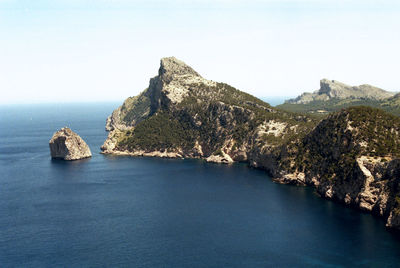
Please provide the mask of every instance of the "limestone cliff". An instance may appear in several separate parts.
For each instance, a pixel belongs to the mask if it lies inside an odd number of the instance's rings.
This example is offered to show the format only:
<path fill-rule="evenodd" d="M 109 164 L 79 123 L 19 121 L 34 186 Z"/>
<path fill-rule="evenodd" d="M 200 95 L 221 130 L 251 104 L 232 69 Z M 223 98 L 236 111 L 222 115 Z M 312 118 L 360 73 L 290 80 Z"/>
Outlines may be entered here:
<path fill-rule="evenodd" d="M 67 127 L 62 128 L 54 134 L 49 142 L 50 151 L 51 153 L 51 157 L 56 159 L 71 160 L 77 160 L 90 157 L 92 156 L 90 149 L 83 139 L 77 134 Z"/>

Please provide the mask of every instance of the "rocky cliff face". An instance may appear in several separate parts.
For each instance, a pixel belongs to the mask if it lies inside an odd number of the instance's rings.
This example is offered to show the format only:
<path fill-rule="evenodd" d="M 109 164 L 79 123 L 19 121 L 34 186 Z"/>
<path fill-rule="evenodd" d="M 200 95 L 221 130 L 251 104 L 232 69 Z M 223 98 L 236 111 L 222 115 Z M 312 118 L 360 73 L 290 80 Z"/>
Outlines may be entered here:
<path fill-rule="evenodd" d="M 323 176 L 326 174 L 313 173 L 313 171 L 289 173 L 274 179 L 278 182 L 287 184 L 306 185 L 313 186 L 322 197 L 340 202 L 386 218 L 386 226 L 396 229 L 400 229 L 400 202 L 399 195 L 400 191 L 399 184 L 399 159 L 375 157 L 361 156 L 355 159 L 355 163 L 344 178 L 339 174 L 331 174 L 329 180 Z"/>
<path fill-rule="evenodd" d="M 139 156 L 200 158 L 210 162 L 229 163 L 241 161 L 255 167 L 265 169 L 279 182 L 313 186 L 321 196 L 339 201 L 382 216 L 386 219 L 388 227 L 399 228 L 400 190 L 398 173 L 400 150 L 400 119 L 380 110 L 365 107 L 351 108 L 333 114 L 321 122 L 313 117 L 285 112 L 274 108 L 258 99 L 223 83 L 206 80 L 184 63 L 172 57 L 162 59 L 158 75 L 150 80 L 149 87 L 136 97 L 128 98 L 107 120 L 107 128 L 111 132 L 102 147 L 103 153 L 120 154 Z M 323 92 L 329 98 L 343 96 L 342 84 L 333 86 L 326 82 L 320 84 Z"/>
<path fill-rule="evenodd" d="M 321 196 L 339 201 L 365 211 L 369 211 L 386 218 L 388 227 L 400 228 L 398 221 L 400 204 L 399 172 L 400 139 L 400 118 L 386 113 L 380 110 L 366 107 L 354 107 L 329 116 L 294 146 L 289 149 L 289 153 L 283 156 L 280 161 L 281 175 L 276 180 L 282 183 L 287 183 L 313 186 Z"/>
<path fill-rule="evenodd" d="M 92 156 L 90 149 L 83 139 L 77 134 L 67 127 L 62 128 L 54 134 L 49 142 L 50 151 L 51 153 L 51 157 L 56 159 L 71 160 L 77 160 L 90 157 Z"/>
<path fill-rule="evenodd" d="M 202 78 L 201 76 L 190 67 L 181 61 L 173 57 L 169 57 L 161 59 L 158 75 L 150 80 L 149 87 L 137 96 L 126 99 L 124 103 L 109 116 L 106 123 L 106 128 L 108 131 L 117 130 L 125 130 L 130 129 L 143 120 L 149 117 L 161 109 L 168 109 L 180 103 L 184 98 L 188 96 L 190 91 L 195 89 L 198 85 L 215 87 L 216 83 Z"/>
<path fill-rule="evenodd" d="M 296 104 L 305 104 L 309 103 L 313 101 L 327 101 L 331 99 L 336 99 L 340 100 L 347 99 L 358 99 L 381 100 L 386 99 L 392 97 L 395 93 L 386 91 L 382 89 L 370 85 L 350 86 L 345 84 L 334 80 L 322 79 L 320 82 L 320 89 L 312 93 L 304 93 L 296 98 L 288 100 L 287 103 Z"/>

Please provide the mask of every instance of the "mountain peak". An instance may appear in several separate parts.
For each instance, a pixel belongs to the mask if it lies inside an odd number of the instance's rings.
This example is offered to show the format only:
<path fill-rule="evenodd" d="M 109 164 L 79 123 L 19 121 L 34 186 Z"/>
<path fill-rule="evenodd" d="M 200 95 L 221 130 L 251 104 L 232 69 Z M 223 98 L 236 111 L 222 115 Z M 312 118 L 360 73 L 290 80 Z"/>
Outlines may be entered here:
<path fill-rule="evenodd" d="M 394 93 L 386 91 L 380 88 L 366 84 L 361 85 L 357 86 L 352 86 L 339 82 L 335 80 L 322 79 L 320 82 L 320 89 L 318 92 L 319 95 L 325 94 L 329 96 L 329 98 L 345 99 L 349 98 L 364 99 L 380 100 L 388 98 L 394 95 Z"/>
<path fill-rule="evenodd" d="M 164 74 L 171 75 L 185 75 L 200 76 L 195 70 L 182 61 L 172 56 L 173 57 L 166 57 L 162 58 L 160 62 L 159 75 L 166 75 Z"/>
<path fill-rule="evenodd" d="M 357 88 L 340 82 L 335 80 L 330 80 L 325 78 L 320 80 L 320 88 L 317 93 L 320 95 L 324 94 L 328 95 L 331 98 L 341 98 L 343 95 L 345 98 L 348 96 L 344 96 L 348 94 L 349 89 L 357 89 Z"/>
<path fill-rule="evenodd" d="M 331 99 L 360 99 L 381 100 L 389 98 L 395 94 L 393 92 L 389 92 L 379 88 L 366 84 L 358 86 L 351 86 L 341 82 L 334 80 L 330 80 L 325 78 L 320 80 L 320 89 L 312 93 L 304 93 L 296 98 L 287 101 L 288 103 L 301 104 L 305 104 L 309 103 L 313 101 L 327 101 Z"/>
<path fill-rule="evenodd" d="M 322 94 L 326 92 L 328 92 L 332 90 L 332 88 L 348 88 L 352 87 L 348 85 L 340 82 L 336 80 L 332 80 L 324 78 L 320 80 L 320 88 L 319 93 Z"/>

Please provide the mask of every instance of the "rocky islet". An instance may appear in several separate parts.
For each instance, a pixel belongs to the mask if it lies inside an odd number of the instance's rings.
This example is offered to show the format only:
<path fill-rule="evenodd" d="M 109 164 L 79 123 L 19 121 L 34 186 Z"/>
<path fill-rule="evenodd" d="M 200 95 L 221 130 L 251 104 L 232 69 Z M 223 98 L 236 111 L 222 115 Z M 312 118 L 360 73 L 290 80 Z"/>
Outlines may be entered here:
<path fill-rule="evenodd" d="M 70 161 L 71 160 L 77 160 L 91 157 L 92 155 L 89 147 L 86 143 L 78 134 L 74 132 L 68 127 L 63 127 L 54 134 L 49 142 L 50 151 L 52 159 L 61 159 Z"/>

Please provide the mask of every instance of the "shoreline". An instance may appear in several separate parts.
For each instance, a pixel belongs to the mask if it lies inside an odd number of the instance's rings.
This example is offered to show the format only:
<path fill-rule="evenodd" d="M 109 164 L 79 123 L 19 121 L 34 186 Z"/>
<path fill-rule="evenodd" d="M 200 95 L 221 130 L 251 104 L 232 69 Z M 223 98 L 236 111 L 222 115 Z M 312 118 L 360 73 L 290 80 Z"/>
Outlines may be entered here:
<path fill-rule="evenodd" d="M 156 158 L 179 159 L 183 160 L 187 159 L 196 160 L 201 160 L 207 163 L 222 164 L 226 165 L 243 163 L 249 168 L 253 168 L 259 170 L 264 171 L 272 181 L 272 182 L 284 185 L 290 185 L 298 187 L 308 187 L 312 188 L 319 198 L 339 204 L 345 207 L 351 208 L 363 213 L 367 213 L 384 221 L 386 230 L 390 231 L 396 234 L 400 235 L 400 230 L 397 226 L 388 226 L 388 220 L 392 214 L 387 215 L 386 213 L 381 214 L 373 209 L 368 209 L 365 207 L 361 207 L 360 204 L 352 203 L 347 202 L 345 199 L 341 199 L 336 196 L 318 191 L 317 186 L 313 183 L 306 182 L 304 173 L 300 174 L 287 174 L 278 177 L 271 174 L 266 168 L 259 166 L 252 166 L 249 161 L 242 161 L 244 162 L 234 161 L 229 163 L 221 161 L 207 161 L 208 158 L 198 157 L 185 157 L 178 153 L 164 152 L 156 151 L 150 152 L 146 152 L 143 150 L 134 152 L 124 151 L 112 151 L 100 152 L 101 154 L 108 155 L 120 156 L 141 157 Z"/>

